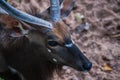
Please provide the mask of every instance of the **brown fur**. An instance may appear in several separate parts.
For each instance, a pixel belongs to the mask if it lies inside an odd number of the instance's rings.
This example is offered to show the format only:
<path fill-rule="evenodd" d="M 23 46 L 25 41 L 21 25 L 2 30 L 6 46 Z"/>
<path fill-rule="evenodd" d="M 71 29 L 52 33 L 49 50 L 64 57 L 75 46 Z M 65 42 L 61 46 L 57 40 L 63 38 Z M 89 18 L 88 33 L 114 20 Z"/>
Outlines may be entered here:
<path fill-rule="evenodd" d="M 69 33 L 67 29 L 67 27 L 63 21 L 62 21 L 58 23 L 53 23 L 55 27 L 54 27 L 53 31 L 56 35 L 58 38 L 59 39 L 61 40 L 58 42 L 64 42 L 65 39 L 69 37 L 70 37 Z"/>
<path fill-rule="evenodd" d="M 40 36 L 41 46 L 42 48 L 38 48 L 37 44 L 35 44 L 31 42 L 25 36 L 17 37 L 13 37 L 9 35 L 14 31 L 16 32 L 14 28 L 15 27 L 18 25 L 19 21 L 7 15 L 0 15 L 0 22 L 1 26 L 0 27 L 4 27 L 3 28 L 0 32 L 0 46 L 1 46 L 0 50 L 3 54 L 5 58 L 7 63 L 12 67 L 13 67 L 17 70 L 24 75 L 27 80 L 52 80 L 53 75 L 54 71 L 60 70 L 61 66 L 48 60 L 45 55 L 46 55 L 47 51 L 48 50 L 43 50 L 44 48 L 44 46 L 41 44 L 44 43 L 44 39 L 43 41 L 41 37 L 41 34 L 44 35 L 46 34 L 40 32 L 44 32 L 44 28 L 40 28 L 39 31 L 31 31 L 31 34 L 38 33 L 36 34 L 40 34 L 41 38 Z M 15 1 L 11 0 L 10 3 L 16 7 L 16 8 L 33 15 L 37 15 L 36 14 L 41 12 L 40 7 L 40 1 L 42 0 L 20 0 L 20 3 L 19 3 Z M 68 30 L 67 32 L 67 27 L 65 25 L 63 21 L 62 21 L 58 23 L 53 23 L 54 28 L 51 33 L 54 34 L 56 34 L 56 37 L 60 40 L 56 40 L 59 42 L 64 43 L 65 38 L 70 37 Z M 17 32 L 20 33 L 20 31 Z"/>
<path fill-rule="evenodd" d="M 6 59 L 7 64 L 14 68 L 24 75 L 24 77 L 28 80 L 53 80 L 51 79 L 55 70 L 59 70 L 60 69 L 60 65 L 54 64 L 56 63 L 51 62 L 48 60 L 46 58 L 43 54 L 48 52 L 44 52 L 43 48 L 38 48 L 38 46 L 36 44 L 32 43 L 30 43 L 28 39 L 25 37 L 14 38 L 9 36 L 10 32 L 9 30 L 2 30 L 0 33 L 0 46 L 1 46 L 0 50 L 3 54 L 5 59 Z"/>
<path fill-rule="evenodd" d="M 10 16 L 5 14 L 0 14 L 0 22 L 3 26 L 4 24 L 4 28 L 9 29 L 7 28 L 11 29 L 16 26 L 18 25 L 18 20 L 17 20 Z"/>
<path fill-rule="evenodd" d="M 3 28 L 0 32 L 0 52 L 3 53 L 4 56 L 6 60 L 7 64 L 14 68 L 24 75 L 27 80 L 51 80 L 52 77 L 55 70 L 59 70 L 60 64 L 59 66 L 54 63 L 51 62 L 46 59 L 47 58 L 43 56 L 43 53 L 47 53 L 45 52 L 40 52 L 45 50 L 39 49 L 38 49 L 36 44 L 30 43 L 28 39 L 27 38 L 23 36 L 24 37 L 17 37 L 15 38 L 10 36 L 11 32 L 15 31 L 16 32 L 14 29 L 18 24 L 19 21 L 7 15 L 1 14 L 0 15 L 0 23 L 2 28 Z M 35 15 L 37 12 L 38 14 L 40 10 L 39 6 L 40 4 L 39 1 L 41 0 L 21 0 L 21 2 L 19 3 L 16 2 L 11 0 L 10 3 L 17 7 L 19 9 L 30 14 Z"/>

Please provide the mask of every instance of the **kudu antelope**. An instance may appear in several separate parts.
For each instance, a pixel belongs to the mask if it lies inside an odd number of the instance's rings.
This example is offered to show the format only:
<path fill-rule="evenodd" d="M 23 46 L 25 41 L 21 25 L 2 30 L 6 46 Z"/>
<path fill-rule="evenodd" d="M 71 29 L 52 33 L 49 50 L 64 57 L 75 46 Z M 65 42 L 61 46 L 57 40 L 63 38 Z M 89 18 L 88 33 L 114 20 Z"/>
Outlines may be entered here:
<path fill-rule="evenodd" d="M 91 68 L 92 64 L 83 54 L 79 49 L 73 42 L 65 24 L 62 20 L 65 17 L 70 13 L 75 2 L 75 0 L 54 0 L 59 2 L 55 5 L 53 4 L 55 3 L 51 0 L 51 3 L 52 7 L 49 8 L 45 11 L 41 13 L 35 13 L 35 15 L 31 14 L 25 13 L 13 7 L 4 0 L 0 0 L 0 6 L 3 11 L 1 12 L 0 17 L 0 77 L 4 78 L 6 80 L 51 80 L 53 72 L 58 69 L 65 65 L 69 66 L 79 71 L 89 71 Z M 54 11 L 54 6 L 58 7 L 60 14 L 58 15 L 54 13 L 58 12 L 52 12 L 50 11 Z M 59 4 L 60 6 L 63 2 L 63 5 L 68 4 L 60 10 Z M 52 18 L 47 15 L 51 14 Z M 57 19 L 56 16 L 56 15 L 57 15 Z M 59 18 L 61 17 L 62 19 Z"/>

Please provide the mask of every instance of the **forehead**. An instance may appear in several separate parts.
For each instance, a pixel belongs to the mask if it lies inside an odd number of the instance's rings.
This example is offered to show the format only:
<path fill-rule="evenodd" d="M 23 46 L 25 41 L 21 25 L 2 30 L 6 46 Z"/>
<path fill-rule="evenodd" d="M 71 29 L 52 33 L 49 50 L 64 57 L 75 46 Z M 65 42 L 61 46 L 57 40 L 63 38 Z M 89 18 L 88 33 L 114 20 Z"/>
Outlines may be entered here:
<path fill-rule="evenodd" d="M 67 38 L 68 40 L 70 38 L 70 34 L 68 30 L 68 26 L 66 26 L 66 25 L 62 20 L 61 22 L 55 23 L 53 23 L 54 28 L 53 29 L 53 34 L 55 34 L 55 37 L 60 41 L 65 42 Z"/>

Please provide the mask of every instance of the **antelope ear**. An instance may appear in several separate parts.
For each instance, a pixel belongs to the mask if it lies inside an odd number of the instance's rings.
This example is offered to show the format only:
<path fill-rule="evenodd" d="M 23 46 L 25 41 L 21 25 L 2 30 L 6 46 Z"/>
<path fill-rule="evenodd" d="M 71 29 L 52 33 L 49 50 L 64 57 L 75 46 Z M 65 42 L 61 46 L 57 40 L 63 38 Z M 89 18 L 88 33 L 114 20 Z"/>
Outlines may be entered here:
<path fill-rule="evenodd" d="M 50 20 L 50 8 L 48 8 L 48 9 L 40 13 L 35 14 L 34 16 L 47 20 Z"/>
<path fill-rule="evenodd" d="M 61 17 L 64 18 L 68 16 L 74 7 L 74 5 L 76 1 L 77 0 L 64 0 L 64 1 L 61 5 Z"/>
<path fill-rule="evenodd" d="M 60 1 L 61 9 L 61 17 L 62 19 L 68 16 L 74 7 L 74 5 L 76 1 L 77 0 L 58 0 Z M 46 20 L 50 20 L 50 6 L 49 8 L 42 12 L 43 13 L 38 13 L 33 16 L 35 16 Z"/>
<path fill-rule="evenodd" d="M 27 24 L 23 22 L 19 21 L 17 22 L 17 26 L 16 24 L 13 28 L 12 26 L 12 31 L 11 36 L 13 37 L 17 37 L 26 36 L 24 35 L 28 34 L 29 30 L 30 30 L 30 26 Z"/>
<path fill-rule="evenodd" d="M 40 13 L 35 14 L 34 16 L 47 20 L 50 20 L 50 7 L 48 8 L 42 12 Z M 62 4 L 64 0 L 59 0 L 60 6 Z"/>
<path fill-rule="evenodd" d="M 0 24 L 3 29 L 11 30 L 10 31 L 10 36 L 15 37 L 19 37 L 23 36 L 28 33 L 31 28 L 27 23 L 17 20 L 14 18 L 8 15 L 4 14 L 0 14 Z"/>

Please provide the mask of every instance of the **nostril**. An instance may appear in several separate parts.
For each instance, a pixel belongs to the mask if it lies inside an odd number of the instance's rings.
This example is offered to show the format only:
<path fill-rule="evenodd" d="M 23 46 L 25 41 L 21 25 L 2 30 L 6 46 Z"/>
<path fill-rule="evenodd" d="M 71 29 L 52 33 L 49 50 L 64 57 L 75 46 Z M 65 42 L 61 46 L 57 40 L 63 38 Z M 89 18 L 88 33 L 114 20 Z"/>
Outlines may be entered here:
<path fill-rule="evenodd" d="M 89 71 L 92 67 L 92 63 L 90 62 L 88 63 L 83 66 L 85 70 Z"/>

